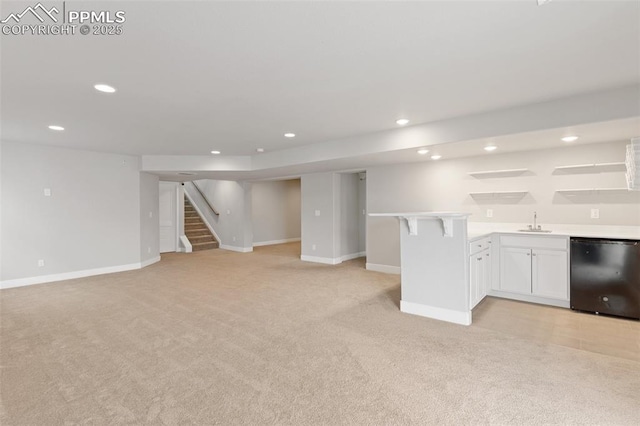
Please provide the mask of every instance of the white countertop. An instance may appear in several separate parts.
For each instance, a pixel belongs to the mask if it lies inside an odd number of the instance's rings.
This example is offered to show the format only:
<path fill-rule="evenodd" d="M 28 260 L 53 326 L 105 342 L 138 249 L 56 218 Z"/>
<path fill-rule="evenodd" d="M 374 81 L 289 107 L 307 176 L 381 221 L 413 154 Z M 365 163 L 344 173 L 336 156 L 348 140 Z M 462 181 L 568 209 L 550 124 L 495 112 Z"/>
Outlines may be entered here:
<path fill-rule="evenodd" d="M 518 230 L 527 228 L 527 224 L 513 223 L 480 223 L 468 222 L 468 239 L 472 240 L 487 236 L 493 233 L 511 233 L 521 235 L 556 236 L 625 239 L 640 240 L 640 226 L 616 226 L 594 225 L 545 224 L 541 224 L 543 229 L 551 230 L 552 232 L 543 233 L 537 232 L 519 232 Z"/>

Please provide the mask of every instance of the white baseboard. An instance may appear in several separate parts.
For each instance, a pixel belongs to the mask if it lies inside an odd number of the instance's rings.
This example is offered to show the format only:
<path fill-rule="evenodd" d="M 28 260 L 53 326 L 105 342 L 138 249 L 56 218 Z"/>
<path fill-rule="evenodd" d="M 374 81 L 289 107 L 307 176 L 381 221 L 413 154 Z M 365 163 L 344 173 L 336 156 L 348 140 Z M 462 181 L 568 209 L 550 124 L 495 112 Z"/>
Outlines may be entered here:
<path fill-rule="evenodd" d="M 400 303 L 400 309 L 402 312 L 439 320 L 467 326 L 472 324 L 472 312 L 467 312 L 457 311 L 420 304 L 402 301 Z"/>
<path fill-rule="evenodd" d="M 366 252 L 359 252 L 357 253 L 356 253 L 345 255 L 339 258 L 339 263 L 350 260 L 363 257 L 366 256 Z"/>
<path fill-rule="evenodd" d="M 400 275 L 401 273 L 401 268 L 396 266 L 377 264 L 370 263 L 366 263 L 366 269 L 368 270 L 385 273 Z"/>
<path fill-rule="evenodd" d="M 142 268 L 143 268 L 155 263 L 159 262 L 161 260 L 161 256 L 159 255 L 153 258 L 149 259 L 148 259 L 140 263 L 141 267 Z"/>
<path fill-rule="evenodd" d="M 304 261 L 318 263 L 331 265 L 335 265 L 339 263 L 340 263 L 338 259 L 313 256 L 301 255 L 301 260 Z"/>
<path fill-rule="evenodd" d="M 305 255 L 301 255 L 301 260 L 304 261 L 324 264 L 335 265 L 339 264 L 345 261 L 354 259 L 362 257 L 367 254 L 364 252 L 355 253 L 346 255 L 336 258 L 331 258 L 312 256 Z"/>
<path fill-rule="evenodd" d="M 0 289 L 5 289 L 54 282 L 100 275 L 133 270 L 140 269 L 157 262 L 160 260 L 160 256 L 156 257 L 143 262 L 99 268 L 55 274 L 46 275 L 9 280 L 0 281 Z"/>
<path fill-rule="evenodd" d="M 297 237 L 299 238 L 291 238 L 287 239 L 275 240 L 259 242 L 254 242 L 253 245 L 255 247 L 273 245 L 287 243 L 292 242 L 296 242 L 301 241 L 301 238 Z"/>
<path fill-rule="evenodd" d="M 244 253 L 250 252 L 254 251 L 252 247 L 244 247 L 225 245 L 220 245 L 220 249 Z"/>
<path fill-rule="evenodd" d="M 191 253 L 192 251 L 192 246 L 186 235 L 181 235 L 179 238 L 180 244 L 181 242 L 184 247 L 182 250 L 178 250 L 187 253 Z"/>
<path fill-rule="evenodd" d="M 490 296 L 507 299 L 522 301 L 532 303 L 542 304 L 547 305 L 565 308 L 570 308 L 570 301 L 566 300 L 555 299 L 536 296 L 505 292 L 500 291 L 496 290 L 492 290 L 488 292 L 489 297 Z"/>

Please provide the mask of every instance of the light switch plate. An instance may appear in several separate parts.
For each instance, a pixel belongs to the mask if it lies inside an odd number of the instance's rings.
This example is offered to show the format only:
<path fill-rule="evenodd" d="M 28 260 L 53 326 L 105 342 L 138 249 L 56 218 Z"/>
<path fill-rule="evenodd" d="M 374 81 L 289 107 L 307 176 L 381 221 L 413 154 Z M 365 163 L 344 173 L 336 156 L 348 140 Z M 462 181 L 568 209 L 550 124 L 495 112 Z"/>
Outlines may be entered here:
<path fill-rule="evenodd" d="M 591 218 L 594 219 L 599 219 L 599 209 L 591 209 Z"/>
<path fill-rule="evenodd" d="M 51 189 L 49 188 L 44 188 L 44 196 L 51 196 Z"/>
<path fill-rule="evenodd" d="M 320 216 L 320 210 L 315 210 L 315 216 Z"/>
<path fill-rule="evenodd" d="M 38 260 L 38 267 L 44 267 L 45 263 L 43 259 L 39 259 L 41 260 Z"/>
<path fill-rule="evenodd" d="M 493 210 L 491 209 L 487 209 L 486 212 L 486 217 L 488 218 L 492 218 L 493 216 Z"/>

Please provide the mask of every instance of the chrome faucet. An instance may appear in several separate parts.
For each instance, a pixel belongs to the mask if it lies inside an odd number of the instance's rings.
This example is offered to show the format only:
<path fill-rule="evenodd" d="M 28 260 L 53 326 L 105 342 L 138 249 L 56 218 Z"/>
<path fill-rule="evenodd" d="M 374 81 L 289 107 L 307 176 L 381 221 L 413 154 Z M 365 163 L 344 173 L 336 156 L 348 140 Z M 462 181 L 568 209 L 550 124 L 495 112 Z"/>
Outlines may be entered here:
<path fill-rule="evenodd" d="M 543 230 L 541 224 L 540 226 L 537 222 L 537 212 L 534 211 L 533 218 L 533 224 L 526 225 L 528 229 L 522 229 L 518 231 L 520 232 L 535 232 L 548 233 L 552 231 L 548 230 Z"/>
<path fill-rule="evenodd" d="M 541 230 L 541 226 L 539 225 L 537 225 L 537 212 L 535 211 L 534 210 L 533 225 L 528 225 L 529 229 L 532 230 Z"/>

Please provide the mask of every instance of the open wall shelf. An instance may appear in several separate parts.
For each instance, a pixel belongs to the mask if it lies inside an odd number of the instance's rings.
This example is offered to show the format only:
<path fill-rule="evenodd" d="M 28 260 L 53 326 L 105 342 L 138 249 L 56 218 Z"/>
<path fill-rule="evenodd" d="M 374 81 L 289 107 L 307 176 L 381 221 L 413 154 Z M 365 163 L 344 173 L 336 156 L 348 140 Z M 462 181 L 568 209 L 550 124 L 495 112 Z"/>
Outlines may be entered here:
<path fill-rule="evenodd" d="M 571 189 L 559 189 L 554 192 L 569 196 L 588 195 L 603 194 L 626 193 L 630 191 L 625 187 L 621 187 L 619 188 L 609 188 Z"/>
<path fill-rule="evenodd" d="M 478 178 L 486 178 L 503 177 L 507 177 L 518 176 L 528 171 L 525 167 L 521 169 L 514 169 L 494 170 L 482 171 L 468 172 L 468 175 Z"/>
<path fill-rule="evenodd" d="M 499 198 L 505 199 L 508 198 L 521 198 L 528 194 L 528 191 L 493 191 L 491 192 L 470 192 L 469 195 L 474 198 L 478 199 Z"/>
<path fill-rule="evenodd" d="M 601 163 L 585 164 L 569 165 L 559 166 L 555 167 L 555 171 L 566 173 L 577 172 L 583 173 L 587 173 L 608 172 L 625 171 L 625 162 L 610 162 L 608 163 Z"/>

